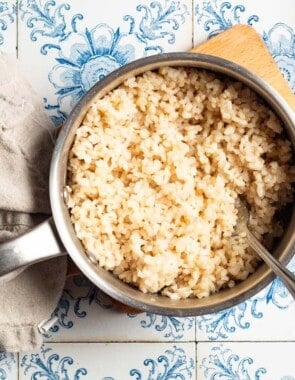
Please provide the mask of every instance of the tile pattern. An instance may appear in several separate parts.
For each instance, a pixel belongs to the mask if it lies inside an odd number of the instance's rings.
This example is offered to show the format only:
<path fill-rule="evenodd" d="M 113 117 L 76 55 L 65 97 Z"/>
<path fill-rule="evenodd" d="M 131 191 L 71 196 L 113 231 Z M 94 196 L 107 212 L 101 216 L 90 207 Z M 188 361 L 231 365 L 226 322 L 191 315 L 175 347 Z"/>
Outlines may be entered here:
<path fill-rule="evenodd" d="M 292 9 L 294 9 L 294 2 L 291 0 L 285 0 L 283 8 L 278 0 L 273 2 L 270 10 L 268 0 L 262 0 L 258 2 L 254 0 L 234 1 L 229 2 L 221 0 L 214 0 L 212 1 L 195 1 L 194 12 L 194 40 L 195 44 L 207 39 L 237 24 L 247 24 L 253 27 L 259 32 L 270 52 L 281 69 L 283 74 L 289 83 L 292 89 L 295 90 L 294 67 L 294 40 L 295 28 L 294 11 L 292 14 Z"/>
<path fill-rule="evenodd" d="M 3 352 L 0 352 L 0 379 L 7 380 L 5 379 L 12 380 L 18 380 L 18 356 L 15 354 Z"/>
<path fill-rule="evenodd" d="M 86 90 L 94 84 L 97 78 L 101 78 L 111 71 L 137 58 L 158 53 L 165 51 L 189 49 L 192 45 L 191 39 L 186 36 L 192 36 L 191 9 L 191 1 L 184 0 L 180 1 L 129 1 L 127 11 L 124 3 L 116 3 L 115 17 L 111 4 L 99 6 L 99 1 L 94 4 L 91 0 L 84 1 L 82 6 L 79 0 L 68 2 L 57 0 L 54 6 L 48 1 L 29 1 L 21 0 L 19 8 L 20 17 L 19 32 L 19 56 L 26 74 L 39 94 L 45 97 L 46 107 L 55 123 L 61 123 L 73 106 Z M 97 13 L 96 7 L 103 8 Z"/>
<path fill-rule="evenodd" d="M 0 4 L 0 48 L 1 50 L 11 54 L 16 54 L 17 40 L 17 1 L 2 1 Z"/>
<path fill-rule="evenodd" d="M 0 380 L 23 379 L 140 379 L 144 380 L 189 379 L 266 379 L 295 380 L 295 369 L 292 355 L 295 351 L 294 302 L 278 279 L 250 300 L 225 311 L 196 318 L 179 318 L 162 316 L 145 313 L 132 315 L 119 312 L 115 309 L 110 300 L 82 276 L 76 276 L 68 280 L 59 304 L 54 313 L 58 318 L 57 322 L 45 336 L 45 344 L 39 352 L 16 355 L 0 352 Z M 127 2 L 80 0 L 21 0 L 17 1 L 0 1 L 0 49 L 18 55 L 25 75 L 44 100 L 44 107 L 56 125 L 61 124 L 77 100 L 94 82 L 116 68 L 139 57 L 166 51 L 188 50 L 194 45 L 238 23 L 247 23 L 259 32 L 291 87 L 295 92 L 295 5 L 293 0 L 275 1 L 270 6 L 268 0 L 206 0 L 131 0 Z M 295 272 L 295 258 L 288 266 Z"/>
<path fill-rule="evenodd" d="M 136 343 L 131 344 L 123 343 L 81 343 L 74 345 L 66 345 L 57 343 L 44 345 L 38 354 L 29 354 L 23 355 L 20 359 L 20 379 L 36 378 L 61 379 L 99 379 L 103 380 L 120 379 L 195 379 L 195 346 L 191 343 L 184 343 L 180 344 Z"/>
<path fill-rule="evenodd" d="M 269 379 L 284 380 L 295 380 L 295 367 L 293 359 L 293 355 L 295 343 L 288 343 L 236 343 L 218 344 L 214 343 L 206 344 L 201 342 L 198 346 L 197 360 L 198 374 L 198 380 L 209 379 L 254 379 L 265 380 Z M 270 361 L 270 358 L 276 358 L 274 366 Z M 284 352 L 284 355 L 278 355 L 279 352 Z"/>
<path fill-rule="evenodd" d="M 295 333 L 293 319 L 295 308 L 295 302 L 280 280 L 277 277 L 271 284 L 249 300 L 229 309 L 221 311 L 217 313 L 203 316 L 196 318 L 197 330 L 197 337 L 198 341 L 226 340 L 237 341 L 256 341 L 271 340 L 276 341 L 287 340 L 295 340 Z M 293 259 L 288 267 L 295 273 L 295 259 Z M 273 321 L 277 321 L 273 329 Z"/>
<path fill-rule="evenodd" d="M 190 317 L 186 318 L 167 317 L 149 313 L 131 314 L 120 313 L 112 304 L 111 300 L 84 277 L 82 276 L 76 276 L 68 280 L 58 307 L 54 314 L 59 318 L 57 322 L 46 335 L 46 341 L 80 342 L 87 341 L 95 341 L 99 342 L 110 341 L 126 342 L 131 341 L 160 341 L 195 341 L 195 318 Z"/>

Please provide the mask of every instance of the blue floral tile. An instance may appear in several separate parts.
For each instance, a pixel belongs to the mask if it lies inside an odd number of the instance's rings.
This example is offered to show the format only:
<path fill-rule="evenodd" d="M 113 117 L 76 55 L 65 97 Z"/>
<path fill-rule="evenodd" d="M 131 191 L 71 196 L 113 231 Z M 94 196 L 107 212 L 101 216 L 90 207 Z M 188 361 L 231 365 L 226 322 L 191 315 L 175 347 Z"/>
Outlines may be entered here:
<path fill-rule="evenodd" d="M 192 317 L 182 318 L 162 316 L 149 313 L 132 314 L 128 314 L 121 312 L 114 308 L 111 300 L 83 276 L 75 276 L 68 281 L 58 306 L 54 313 L 58 319 L 56 323 L 46 335 L 47 341 L 195 341 L 195 318 Z"/>
<path fill-rule="evenodd" d="M 273 2 L 270 8 L 268 0 L 260 0 L 259 2 L 255 0 L 233 0 L 229 1 L 221 0 L 195 0 L 193 13 L 194 15 L 194 41 L 197 43 L 212 37 L 238 24 L 246 24 L 252 26 L 262 35 L 265 30 L 266 34 L 276 23 L 282 23 L 288 26 L 294 27 L 294 15 L 295 5 L 293 0 L 284 0 L 284 6 L 278 1 Z"/>
<path fill-rule="evenodd" d="M 98 343 L 60 344 L 45 344 L 39 352 L 25 354 L 20 359 L 20 380 L 31 379 L 61 379 L 70 380 L 87 379 L 92 380 L 96 379 L 101 380 L 120 380 L 124 379 L 151 380 L 156 379 L 160 380 L 179 379 L 184 380 L 195 379 L 195 346 L 193 343 L 171 344 L 143 343 L 145 344 L 135 343 L 128 344 L 120 343 Z"/>
<path fill-rule="evenodd" d="M 129 314 L 128 317 L 134 319 L 138 324 L 141 328 L 140 334 L 144 340 L 151 340 L 151 331 L 154 331 L 159 340 L 180 341 L 195 341 L 195 317 L 179 317 L 165 316 L 157 315 L 149 313 L 144 313 L 142 314 Z"/>
<path fill-rule="evenodd" d="M 253 27 L 261 36 L 274 59 L 278 65 L 293 91 L 295 91 L 295 48 L 294 44 L 295 32 L 295 4 L 293 0 L 285 0 L 282 7 L 279 1 L 273 2 L 270 8 L 268 0 L 254 1 L 255 0 L 239 1 L 226 1 L 222 0 L 200 1 L 194 1 L 194 43 L 197 44 L 222 32 L 238 24 L 247 24 Z"/>
<path fill-rule="evenodd" d="M 3 380 L 18 380 L 18 361 L 17 354 L 2 352 L 0 350 L 0 379 Z"/>
<path fill-rule="evenodd" d="M 254 1 L 235 1 L 213 0 L 209 1 L 197 0 L 194 3 L 194 40 L 195 44 L 212 37 L 228 29 L 237 24 L 247 24 L 253 26 L 259 21 L 259 15 L 255 13 L 249 3 L 254 5 Z"/>
<path fill-rule="evenodd" d="M 267 47 L 271 53 L 275 61 L 281 70 L 285 78 L 288 82 L 294 93 L 295 91 L 295 48 L 294 44 L 295 32 L 295 20 L 291 26 L 282 22 L 278 22 L 273 25 L 270 29 L 263 31 L 262 37 Z"/>
<path fill-rule="evenodd" d="M 217 379 L 234 380 L 295 380 L 295 370 L 294 359 L 295 343 L 228 343 L 224 344 L 210 343 L 201 343 L 197 345 L 197 380 L 213 380 Z"/>
<path fill-rule="evenodd" d="M 188 50 L 192 45 L 192 25 L 191 20 L 192 2 L 188 0 L 161 0 L 155 1 L 147 0 L 129 1 L 127 11 L 124 3 L 116 3 L 115 8 L 102 2 L 95 2 L 88 0 L 82 2 L 77 0 L 69 2 L 65 0 L 50 1 L 40 0 L 20 0 L 19 5 L 19 58 L 23 65 L 26 74 L 32 84 L 44 99 L 46 109 L 56 124 L 62 123 L 78 99 L 98 80 L 117 68 L 135 59 L 165 51 L 178 50 Z"/>
<path fill-rule="evenodd" d="M 295 340 L 294 318 L 295 306 L 295 302 L 280 280 L 277 277 L 270 285 L 255 296 L 248 300 L 232 308 L 216 313 L 198 317 L 196 318 L 197 340 L 202 341 L 229 340 L 233 341 L 271 340 L 275 341 L 282 340 Z M 295 274 L 295 257 L 288 266 Z"/>
<path fill-rule="evenodd" d="M 9 53 L 16 54 L 17 39 L 17 35 L 16 33 L 17 29 L 16 8 L 16 1 L 12 1 L 0 1 L 0 50 Z"/>
<path fill-rule="evenodd" d="M 24 354 L 20 356 L 19 373 L 19 379 L 36 379 L 40 378 L 49 379 L 79 379 L 87 375 L 88 371 L 85 367 L 80 367 L 81 357 L 84 354 L 79 355 L 79 359 L 73 359 L 73 355 L 69 348 L 69 347 L 57 345 L 55 346 L 47 346 L 43 345 L 38 352 Z"/>

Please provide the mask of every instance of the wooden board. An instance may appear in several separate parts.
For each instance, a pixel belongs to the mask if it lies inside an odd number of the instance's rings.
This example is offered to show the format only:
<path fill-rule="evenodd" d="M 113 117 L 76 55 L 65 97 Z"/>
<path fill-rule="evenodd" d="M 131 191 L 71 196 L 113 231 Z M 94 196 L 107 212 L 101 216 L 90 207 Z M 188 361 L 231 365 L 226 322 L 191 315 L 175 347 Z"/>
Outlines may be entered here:
<path fill-rule="evenodd" d="M 282 95 L 295 112 L 295 96 L 292 92 L 291 89 L 281 73 L 277 65 L 270 54 L 258 33 L 252 28 L 246 25 L 236 25 L 230 29 L 195 47 L 192 51 L 217 56 L 234 62 L 246 68 L 259 76 L 267 82 L 273 87 Z"/>

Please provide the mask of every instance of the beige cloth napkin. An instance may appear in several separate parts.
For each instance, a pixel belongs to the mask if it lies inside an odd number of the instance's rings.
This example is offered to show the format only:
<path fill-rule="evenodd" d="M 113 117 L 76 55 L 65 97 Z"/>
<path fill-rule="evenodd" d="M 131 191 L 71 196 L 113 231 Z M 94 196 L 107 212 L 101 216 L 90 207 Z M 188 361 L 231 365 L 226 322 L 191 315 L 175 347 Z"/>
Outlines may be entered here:
<path fill-rule="evenodd" d="M 45 219 L 50 212 L 48 189 L 49 166 L 53 147 L 53 141 L 49 132 L 52 127 L 51 123 L 45 114 L 41 100 L 26 81 L 15 58 L 0 52 L 0 200 L 0 243 L 24 232 Z M 42 333 L 51 326 L 50 317 L 58 302 L 64 285 L 66 274 L 66 256 L 30 266 L 16 277 L 10 276 L 0 280 L 0 350 L 13 352 L 34 350 L 41 345 L 43 340 Z"/>

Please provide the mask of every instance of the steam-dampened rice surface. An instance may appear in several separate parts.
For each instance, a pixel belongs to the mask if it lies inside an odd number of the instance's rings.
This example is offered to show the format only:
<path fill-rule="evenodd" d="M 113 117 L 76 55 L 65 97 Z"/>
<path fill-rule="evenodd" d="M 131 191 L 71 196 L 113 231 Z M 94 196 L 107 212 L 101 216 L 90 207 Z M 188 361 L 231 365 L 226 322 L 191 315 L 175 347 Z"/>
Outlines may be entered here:
<path fill-rule="evenodd" d="M 292 182 L 294 178 L 294 169 L 290 164 L 292 157 L 291 145 L 282 134 L 282 126 L 273 112 L 249 89 L 240 83 L 197 69 L 167 67 L 129 79 L 103 98 L 93 103 L 78 130 L 69 156 L 68 171 L 69 208 L 74 228 L 88 255 L 102 267 L 111 271 L 122 280 L 135 286 L 144 292 L 159 292 L 172 298 L 205 297 L 223 287 L 232 287 L 236 281 L 245 279 L 257 267 L 258 259 L 248 246 L 243 235 L 236 236 L 235 227 L 237 220 L 236 198 L 243 195 L 251 209 L 250 228 L 261 241 L 270 246 L 274 237 L 282 235 L 282 226 L 273 218 L 277 208 L 292 200 Z"/>

